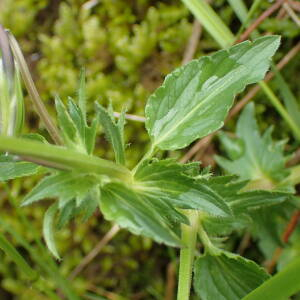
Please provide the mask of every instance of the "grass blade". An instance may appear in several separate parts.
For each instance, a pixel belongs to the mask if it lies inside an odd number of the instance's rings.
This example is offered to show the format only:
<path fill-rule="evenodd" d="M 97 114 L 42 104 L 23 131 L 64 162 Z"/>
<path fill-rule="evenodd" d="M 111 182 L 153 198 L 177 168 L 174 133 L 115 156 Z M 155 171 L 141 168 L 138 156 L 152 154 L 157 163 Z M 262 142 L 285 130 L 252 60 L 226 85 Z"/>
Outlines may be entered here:
<path fill-rule="evenodd" d="M 6 239 L 4 235 L 0 233 L 0 247 L 18 266 L 29 278 L 31 280 L 33 280 L 37 278 L 37 272 L 32 269 L 25 260 L 10 242 Z"/>
<path fill-rule="evenodd" d="M 300 290 L 300 280 L 299 282 L 300 274 L 300 257 L 292 261 L 286 268 L 285 268 L 270 279 L 268 280 L 256 289 L 243 298 L 243 300 L 264 300 L 271 299 L 284 300 L 291 296 Z"/>

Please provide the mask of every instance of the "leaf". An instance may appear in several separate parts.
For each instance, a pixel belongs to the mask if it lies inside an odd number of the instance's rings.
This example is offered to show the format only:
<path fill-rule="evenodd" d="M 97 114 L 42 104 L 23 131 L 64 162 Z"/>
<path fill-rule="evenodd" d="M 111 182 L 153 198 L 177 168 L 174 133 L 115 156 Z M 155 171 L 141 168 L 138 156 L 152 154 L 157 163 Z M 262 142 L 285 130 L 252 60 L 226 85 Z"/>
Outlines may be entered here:
<path fill-rule="evenodd" d="M 174 213 L 174 209 L 168 211 L 169 216 L 164 213 L 166 211 L 158 211 L 156 205 L 146 199 L 144 199 L 133 190 L 121 183 L 108 183 L 101 189 L 100 208 L 105 218 L 115 222 L 121 227 L 126 228 L 134 234 L 141 234 L 147 237 L 149 237 L 160 243 L 164 243 L 170 246 L 181 246 L 180 239 L 178 232 L 179 228 L 179 223 L 172 223 L 172 214 Z M 177 214 L 174 219 L 177 220 Z"/>
<path fill-rule="evenodd" d="M 222 176 L 220 177 L 214 177 L 207 180 L 202 180 L 202 182 L 208 182 L 206 183 L 221 195 L 221 196 L 228 204 L 232 209 L 235 215 L 249 211 L 266 207 L 277 204 L 280 204 L 288 199 L 291 195 L 287 193 L 281 192 L 277 192 L 262 190 L 258 190 L 244 191 L 244 187 L 248 187 L 247 181 L 237 181 L 235 176 Z"/>
<path fill-rule="evenodd" d="M 80 109 L 75 103 L 72 99 L 73 98 L 69 97 L 68 104 L 68 111 L 71 118 L 73 122 L 76 127 L 82 141 L 86 140 L 85 139 L 85 129 L 86 125 L 84 119 L 82 111 Z"/>
<path fill-rule="evenodd" d="M 238 194 L 230 198 L 228 197 L 229 204 L 232 209 L 235 213 L 239 213 L 244 212 L 250 210 L 259 209 L 276 204 L 279 204 L 287 200 L 290 195 L 285 193 L 279 193 L 267 191 L 249 191 L 251 192 L 246 192 Z"/>
<path fill-rule="evenodd" d="M 70 148 L 79 150 L 81 153 L 84 144 L 82 141 L 82 137 L 80 136 L 80 132 L 81 128 L 77 129 L 81 126 L 77 123 L 77 127 L 75 124 L 69 113 L 64 105 L 58 96 L 55 99 L 55 104 L 58 116 L 58 120 L 59 126 L 61 130 L 66 144 Z M 71 107 L 72 117 L 73 115 L 74 119 L 78 121 L 76 118 L 74 110 L 75 110 L 74 106 L 74 102 L 72 105 L 69 100 L 69 107 Z M 75 112 L 78 113 L 78 111 Z"/>
<path fill-rule="evenodd" d="M 115 122 L 112 115 L 102 106 L 98 103 L 96 103 L 96 107 L 99 121 L 103 128 L 105 132 L 107 138 L 111 144 L 112 144 L 115 155 L 116 162 L 119 164 L 124 164 L 125 162 L 125 147 L 123 133 L 125 120 L 124 115 L 124 110 L 123 112 L 118 123 Z"/>
<path fill-rule="evenodd" d="M 300 200 L 293 196 L 292 197 L 280 205 L 270 207 L 256 211 L 251 212 L 251 216 L 253 221 L 251 228 L 252 235 L 258 240 L 258 245 L 261 251 L 264 255 L 267 260 L 272 259 L 273 254 L 276 248 L 285 246 L 282 240 L 282 233 L 284 232 L 286 224 L 290 221 L 294 213 L 299 208 Z"/>
<path fill-rule="evenodd" d="M 91 175 L 81 174 L 74 172 L 58 172 L 57 174 L 51 175 L 46 177 L 39 182 L 25 198 L 23 202 L 22 201 L 22 206 L 28 205 L 32 203 L 40 200 L 46 198 L 58 198 L 65 203 L 74 198 L 87 194 L 94 186 L 98 184 L 97 179 Z"/>
<path fill-rule="evenodd" d="M 75 213 L 76 207 L 76 201 L 73 199 L 66 203 L 61 210 L 59 216 L 57 223 L 57 228 L 60 229 L 63 227 L 71 220 Z"/>
<path fill-rule="evenodd" d="M 48 248 L 53 255 L 58 259 L 60 259 L 58 252 L 55 245 L 54 236 L 54 226 L 55 218 L 57 211 L 58 207 L 57 203 L 55 203 L 49 207 L 45 214 L 43 224 L 43 234 Z"/>
<path fill-rule="evenodd" d="M 95 118 L 92 123 L 91 126 L 91 127 L 86 126 L 85 129 L 85 144 L 87 152 L 87 154 L 92 154 L 94 150 L 96 140 L 96 136 L 98 127 L 98 118 Z"/>
<path fill-rule="evenodd" d="M 82 216 L 82 221 L 84 222 L 88 220 L 95 211 L 99 205 L 100 204 L 100 200 L 101 194 L 98 186 L 96 186 L 92 188 L 89 193 L 85 196 L 84 201 L 82 201 L 80 205 L 76 210 L 76 214 L 81 214 Z"/>
<path fill-rule="evenodd" d="M 68 110 L 63 104 L 59 97 L 56 97 L 56 108 L 58 115 L 58 119 L 60 128 L 61 128 L 65 143 L 69 148 L 83 153 L 92 154 L 95 145 L 97 129 L 98 129 L 98 118 L 94 119 L 91 125 L 92 126 L 88 126 L 86 118 L 86 99 L 84 71 L 82 71 L 80 78 L 78 94 L 78 100 L 79 104 L 78 106 L 70 96 L 68 102 Z"/>
<path fill-rule="evenodd" d="M 165 150 L 173 150 L 182 148 L 188 145 L 196 139 L 207 135 L 221 127 L 229 109 L 232 105 L 234 96 L 245 88 L 246 85 L 262 80 L 269 67 L 271 57 L 272 57 L 279 45 L 280 39 L 278 36 L 267 36 L 258 39 L 251 43 L 247 41 L 232 47 L 227 50 L 222 50 L 208 57 L 203 57 L 198 60 L 195 60 L 180 68 L 167 76 L 162 86 L 156 90 L 154 94 L 149 98 L 145 111 L 146 119 L 146 127 L 151 138 L 153 146 Z"/>
<path fill-rule="evenodd" d="M 253 103 L 249 103 L 243 111 L 238 121 L 237 126 L 236 134 L 243 144 L 243 152 L 241 156 L 234 160 L 229 160 L 219 156 L 216 156 L 216 162 L 230 174 L 236 174 L 243 180 L 251 180 L 252 185 L 261 189 L 275 189 L 280 187 L 280 182 L 289 174 L 285 167 L 286 159 L 283 153 L 283 143 L 274 143 L 271 138 L 271 131 L 270 127 L 261 137 L 254 115 L 254 107 Z M 230 151 L 227 146 L 227 151 Z"/>
<path fill-rule="evenodd" d="M 288 201 L 291 196 L 290 194 L 282 192 L 275 192 L 263 190 L 243 191 L 243 190 L 247 185 L 247 181 L 237 181 L 237 176 L 222 176 L 218 177 L 213 177 L 209 179 L 201 179 L 205 183 L 220 195 L 226 202 L 233 212 L 233 216 L 229 216 L 225 218 L 219 219 L 213 216 L 205 216 L 203 220 L 205 229 L 211 234 L 216 235 L 224 234 L 226 235 L 230 234 L 233 230 L 240 229 L 251 226 L 254 223 L 253 218 L 256 214 L 260 214 L 266 207 L 269 212 L 279 204 L 278 208 L 282 207 L 282 204 Z"/>
<path fill-rule="evenodd" d="M 236 138 L 229 138 L 229 137 L 226 133 L 222 132 L 219 132 L 218 134 L 219 140 L 220 138 L 221 143 L 225 149 L 227 154 L 231 160 L 237 159 L 241 157 L 244 151 L 244 144 L 242 139 Z"/>
<path fill-rule="evenodd" d="M 76 127 L 68 112 L 66 108 L 59 97 L 57 95 L 55 99 L 55 104 L 58 116 L 58 120 L 60 128 L 61 128 L 63 133 L 66 138 L 72 141 L 73 141 L 77 133 Z"/>
<path fill-rule="evenodd" d="M 212 189 L 205 183 L 196 180 L 188 175 L 188 172 L 194 172 L 195 164 L 187 165 L 182 165 L 177 163 L 171 159 L 158 161 L 145 161 L 137 171 L 135 175 L 135 187 L 136 192 L 158 200 L 159 199 L 164 202 L 168 202 L 175 207 L 185 209 L 195 209 L 207 212 L 207 213 L 218 216 L 228 216 L 232 214 L 231 210 L 219 194 Z M 197 169 L 199 170 L 199 165 L 197 165 Z"/>
<path fill-rule="evenodd" d="M 33 175 L 37 173 L 38 173 L 41 168 L 41 167 L 35 164 L 27 162 L 21 161 L 14 161 L 13 157 L 2 155 L 4 156 L 0 156 L 0 181 L 4 181 L 20 177 Z"/>
<path fill-rule="evenodd" d="M 78 98 L 79 107 L 82 114 L 84 121 L 85 126 L 86 124 L 86 92 L 85 73 L 85 69 L 82 69 L 81 72 L 79 81 Z"/>
<path fill-rule="evenodd" d="M 197 181 L 192 176 L 199 176 L 199 164 L 194 163 L 183 165 L 177 163 L 173 160 L 169 159 L 164 161 L 151 160 L 147 160 L 139 166 L 135 174 L 132 184 L 128 185 L 121 183 L 109 183 L 101 187 L 100 208 L 106 219 L 111 220 L 124 227 L 136 234 L 141 234 L 168 245 L 175 246 L 180 246 L 180 223 L 188 224 L 188 219 L 181 213 L 179 209 L 197 209 L 219 217 L 231 216 L 231 209 L 217 193 L 207 185 Z"/>
<path fill-rule="evenodd" d="M 242 257 L 222 250 L 219 255 L 215 256 L 208 254 L 208 253 L 198 258 L 195 263 L 194 272 L 194 288 L 198 296 L 203 300 L 239 300 L 263 283 L 266 280 L 270 277 L 263 269 L 253 262 Z"/>

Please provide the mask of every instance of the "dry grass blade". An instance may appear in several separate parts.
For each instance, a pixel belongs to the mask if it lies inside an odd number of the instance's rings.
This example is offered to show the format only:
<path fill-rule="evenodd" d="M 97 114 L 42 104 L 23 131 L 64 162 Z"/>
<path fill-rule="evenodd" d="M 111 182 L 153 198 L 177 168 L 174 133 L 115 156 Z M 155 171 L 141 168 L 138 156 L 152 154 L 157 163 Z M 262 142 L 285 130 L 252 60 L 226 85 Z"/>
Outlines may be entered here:
<path fill-rule="evenodd" d="M 167 282 L 165 291 L 165 295 L 164 300 L 173 300 L 175 296 L 176 278 L 176 272 L 175 267 L 173 262 L 170 262 L 167 267 Z"/>
<path fill-rule="evenodd" d="M 62 140 L 59 133 L 58 129 L 53 122 L 45 106 L 41 99 L 31 76 L 26 62 L 18 43 L 12 34 L 9 34 L 9 41 L 15 58 L 18 64 L 23 79 L 28 92 L 38 113 L 40 117 L 44 123 L 50 135 L 56 144 L 60 145 L 62 144 Z"/>
<path fill-rule="evenodd" d="M 288 3 L 284 3 L 283 6 L 286 11 L 294 22 L 298 25 L 299 28 L 300 26 L 300 20 L 292 8 Z"/>
<path fill-rule="evenodd" d="M 118 225 L 114 225 L 105 235 L 94 248 L 90 253 L 83 258 L 81 262 L 72 272 L 69 277 L 70 280 L 74 279 L 92 260 L 96 257 L 103 248 L 104 246 L 108 244 L 119 231 L 120 229 Z"/>
<path fill-rule="evenodd" d="M 128 120 L 130 120 L 140 122 L 145 122 L 145 117 L 131 114 L 125 114 L 125 118 Z M 114 112 L 114 116 L 117 118 L 119 118 L 121 114 L 118 112 Z"/>
<path fill-rule="evenodd" d="M 247 29 L 238 39 L 235 43 L 239 43 L 247 39 L 254 30 L 267 18 L 277 10 L 281 7 L 281 6 L 286 0 L 278 0 L 278 1 L 260 15 Z"/>
<path fill-rule="evenodd" d="M 193 26 L 192 33 L 187 44 L 184 54 L 182 62 L 182 65 L 184 65 L 193 59 L 194 56 L 197 49 L 198 43 L 201 36 L 202 31 L 202 27 L 200 23 L 196 20 L 194 20 Z"/>

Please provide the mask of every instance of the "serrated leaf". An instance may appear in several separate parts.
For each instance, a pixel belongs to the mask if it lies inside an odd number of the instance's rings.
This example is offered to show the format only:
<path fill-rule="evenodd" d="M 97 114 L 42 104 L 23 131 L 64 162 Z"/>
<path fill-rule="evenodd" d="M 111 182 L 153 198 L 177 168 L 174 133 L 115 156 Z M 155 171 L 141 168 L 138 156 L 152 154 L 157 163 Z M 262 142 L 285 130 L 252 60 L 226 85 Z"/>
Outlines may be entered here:
<path fill-rule="evenodd" d="M 271 129 L 266 131 L 263 136 L 260 135 L 254 114 L 254 104 L 250 102 L 243 111 L 238 121 L 237 126 L 236 134 L 238 137 L 244 144 L 242 156 L 234 160 L 229 160 L 219 156 L 216 156 L 217 163 L 229 173 L 238 175 L 243 180 L 251 180 L 250 184 L 257 188 L 269 190 L 278 188 L 281 180 L 289 174 L 285 167 L 286 159 L 283 153 L 283 143 L 274 143 L 271 138 Z"/>
<path fill-rule="evenodd" d="M 78 143 L 80 142 L 80 138 L 78 130 L 74 122 L 70 116 L 66 108 L 59 97 L 57 95 L 55 99 L 55 104 L 57 112 L 58 118 L 59 127 L 60 127 L 66 144 L 72 147 L 72 143 L 76 142 Z"/>
<path fill-rule="evenodd" d="M 79 84 L 78 95 L 78 99 L 79 107 L 83 117 L 85 125 L 87 125 L 86 120 L 86 90 L 85 75 L 85 71 L 86 70 L 82 69 L 80 75 Z"/>
<path fill-rule="evenodd" d="M 270 211 L 273 205 L 275 208 L 279 203 L 281 208 L 283 201 L 287 201 L 291 196 L 290 194 L 281 192 L 275 192 L 263 190 L 243 191 L 248 181 L 239 181 L 236 176 L 219 176 L 201 180 L 217 192 L 233 211 L 234 216 L 219 219 L 213 216 L 205 216 L 203 222 L 206 230 L 211 234 L 230 234 L 233 230 L 245 228 L 253 223 L 252 217 L 254 213 L 258 213 L 267 207 Z"/>
<path fill-rule="evenodd" d="M 39 182 L 25 198 L 22 204 L 22 206 L 28 205 L 32 203 L 40 200 L 46 198 L 56 198 L 63 199 L 64 203 L 78 196 L 87 194 L 94 186 L 98 184 L 97 179 L 92 176 L 84 174 L 79 174 L 75 172 L 59 172 L 59 173 L 52 175 L 46 177 Z"/>
<path fill-rule="evenodd" d="M 60 259 L 58 252 L 55 245 L 54 234 L 54 228 L 55 218 L 57 211 L 58 207 L 57 202 L 49 207 L 45 214 L 43 224 L 43 234 L 48 248 L 53 255 L 58 259 Z"/>
<path fill-rule="evenodd" d="M 125 147 L 123 135 L 123 129 L 124 122 L 120 121 L 116 125 L 116 123 L 113 119 L 112 115 L 102 106 L 100 104 L 96 103 L 96 107 L 99 121 L 103 128 L 107 138 L 110 142 L 112 144 L 115 155 L 116 162 L 119 164 L 124 164 L 125 162 Z M 122 120 L 125 117 L 121 117 Z"/>
<path fill-rule="evenodd" d="M 179 223 L 174 222 L 172 225 L 172 215 L 174 211 L 169 210 L 167 215 L 164 210 L 159 212 L 156 205 L 151 201 L 152 199 L 143 198 L 133 190 L 121 183 L 110 183 L 101 188 L 100 209 L 106 219 L 116 222 L 121 227 L 126 228 L 134 234 L 143 235 L 151 238 L 160 243 L 164 243 L 171 246 L 180 246 L 179 227 Z M 175 220 L 176 221 L 179 213 L 176 213 Z"/>
<path fill-rule="evenodd" d="M 92 154 L 94 150 L 96 139 L 97 130 L 99 122 L 97 117 L 96 119 L 94 119 L 91 125 L 91 127 L 86 126 L 85 129 L 85 145 L 87 152 L 87 154 Z"/>
<path fill-rule="evenodd" d="M 288 199 L 291 195 L 287 193 L 281 192 L 276 192 L 264 190 L 257 190 L 243 191 L 246 186 L 248 187 L 248 182 L 244 181 L 236 180 L 236 176 L 221 176 L 219 177 L 214 177 L 207 180 L 202 180 L 219 193 L 232 209 L 235 214 L 236 215 L 247 212 L 253 210 L 262 208 L 277 204 L 280 204 Z"/>
<path fill-rule="evenodd" d="M 263 268 L 260 267 L 254 262 L 237 255 L 223 251 L 221 251 L 219 255 L 215 256 L 208 254 L 203 255 L 196 260 L 194 268 L 194 288 L 198 296 L 203 300 L 239 300 L 263 283 L 266 280 L 270 277 Z"/>
<path fill-rule="evenodd" d="M 232 209 L 236 214 L 251 210 L 254 210 L 281 203 L 287 200 L 290 195 L 285 193 L 281 193 L 266 191 L 262 191 L 253 191 L 241 193 L 235 196 L 228 198 L 229 204 Z"/>
<path fill-rule="evenodd" d="M 232 105 L 234 96 L 245 88 L 246 85 L 257 82 L 263 78 L 270 65 L 270 59 L 274 54 L 279 45 L 280 39 L 278 36 L 268 36 L 257 39 L 252 43 L 247 41 L 232 47 L 227 50 L 221 50 L 211 56 L 205 57 L 195 60 L 180 68 L 167 76 L 162 86 L 156 90 L 154 94 L 149 98 L 145 111 L 146 119 L 146 127 L 151 138 L 153 145 L 164 150 L 173 150 L 182 148 L 188 145 L 196 139 L 207 135 L 221 127 L 229 109 Z"/>
<path fill-rule="evenodd" d="M 242 140 L 238 138 L 229 138 L 229 137 L 226 133 L 222 132 L 220 132 L 219 131 L 218 136 L 230 159 L 232 159 L 232 160 L 240 158 L 244 151 L 244 144 Z"/>
<path fill-rule="evenodd" d="M 175 207 L 185 209 L 195 209 L 203 211 L 213 215 L 225 217 L 231 215 L 231 210 L 227 204 L 218 193 L 217 193 L 206 184 L 196 180 L 188 175 L 190 172 L 195 173 L 195 164 L 182 165 L 177 163 L 171 159 L 158 161 L 145 161 L 136 172 L 135 177 L 135 183 L 134 187 L 137 193 L 145 195 L 156 199 L 160 199 L 164 202 L 168 202 Z"/>
<path fill-rule="evenodd" d="M 14 161 L 14 159 L 10 156 L 0 156 L 0 181 L 4 181 L 9 180 L 20 177 L 29 176 L 38 173 L 41 168 L 41 167 L 35 164 L 27 162 L 21 161 Z"/>
<path fill-rule="evenodd" d="M 95 187 L 90 190 L 90 193 L 87 194 L 84 200 L 78 208 L 77 206 L 76 212 L 77 214 L 81 214 L 82 216 L 82 221 L 84 222 L 88 220 L 95 211 L 99 205 L 100 203 L 100 199 L 101 195 L 100 190 L 98 186 Z"/>
<path fill-rule="evenodd" d="M 251 227 L 251 231 L 253 235 L 258 241 L 258 245 L 261 251 L 264 255 L 266 259 L 271 260 L 274 252 L 277 247 L 284 247 L 284 244 L 282 240 L 282 233 L 284 232 L 286 224 L 291 220 L 292 216 L 297 209 L 299 209 L 299 199 L 293 196 L 292 197 L 280 205 L 270 207 L 256 211 L 251 212 L 251 216 L 253 220 L 253 223 Z"/>
<path fill-rule="evenodd" d="M 68 223 L 74 215 L 75 213 L 76 207 L 76 203 L 74 199 L 70 201 L 67 202 L 61 210 L 59 216 L 57 223 L 57 228 L 60 229 Z"/>
<path fill-rule="evenodd" d="M 80 109 L 70 97 L 69 96 L 68 105 L 68 111 L 71 118 L 75 125 L 80 136 L 83 141 L 85 140 L 85 123 L 82 111 Z"/>

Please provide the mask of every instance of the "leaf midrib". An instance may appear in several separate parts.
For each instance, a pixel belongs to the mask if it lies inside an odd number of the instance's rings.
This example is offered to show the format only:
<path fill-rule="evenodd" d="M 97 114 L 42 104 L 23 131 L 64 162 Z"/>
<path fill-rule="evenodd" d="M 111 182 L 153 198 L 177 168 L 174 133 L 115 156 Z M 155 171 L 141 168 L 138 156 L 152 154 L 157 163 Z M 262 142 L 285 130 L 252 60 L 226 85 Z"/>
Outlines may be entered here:
<path fill-rule="evenodd" d="M 232 76 L 234 74 L 239 70 L 242 68 L 245 68 L 245 66 L 241 64 L 234 70 L 232 72 L 231 76 L 228 78 L 223 81 L 219 87 L 215 89 L 212 93 L 207 96 L 197 105 L 189 112 L 177 123 L 169 130 L 155 142 L 153 143 L 154 147 L 158 145 L 163 141 L 183 123 L 192 115 L 202 106 L 207 103 L 207 101 L 214 97 L 218 95 L 227 84 L 229 82 L 235 77 L 237 78 L 237 76 Z M 234 91 L 231 93 L 234 94 Z M 246 85 L 247 83 L 243 84 Z M 236 79 L 235 82 L 237 81 Z"/>

